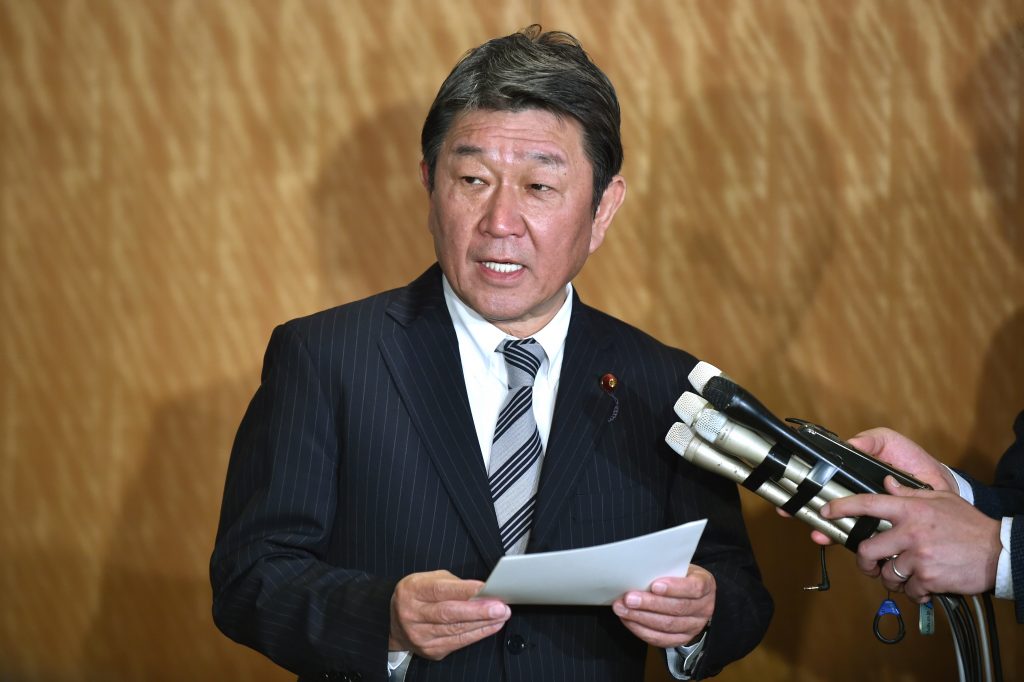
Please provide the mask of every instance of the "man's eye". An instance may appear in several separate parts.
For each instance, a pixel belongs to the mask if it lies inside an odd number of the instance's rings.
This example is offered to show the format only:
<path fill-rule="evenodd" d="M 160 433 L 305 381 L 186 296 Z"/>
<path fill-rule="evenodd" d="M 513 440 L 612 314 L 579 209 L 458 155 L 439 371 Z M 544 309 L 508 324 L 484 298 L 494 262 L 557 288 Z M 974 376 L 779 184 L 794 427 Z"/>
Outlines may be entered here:
<path fill-rule="evenodd" d="M 549 186 L 539 183 L 530 183 L 529 188 L 534 191 L 543 192 L 550 191 L 552 188 Z"/>
<path fill-rule="evenodd" d="M 462 180 L 465 184 L 472 185 L 478 185 L 483 184 L 483 180 L 477 177 L 469 176 L 463 176 Z"/>

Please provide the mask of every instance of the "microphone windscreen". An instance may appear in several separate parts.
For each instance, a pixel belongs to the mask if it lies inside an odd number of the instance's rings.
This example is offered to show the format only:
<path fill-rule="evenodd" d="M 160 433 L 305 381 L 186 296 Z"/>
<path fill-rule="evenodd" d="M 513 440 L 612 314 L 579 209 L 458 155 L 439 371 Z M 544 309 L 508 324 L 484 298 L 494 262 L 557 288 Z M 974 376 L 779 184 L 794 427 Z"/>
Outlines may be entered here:
<path fill-rule="evenodd" d="M 674 407 L 674 411 L 685 424 L 692 425 L 694 420 L 699 412 L 707 406 L 708 402 L 695 393 L 687 391 L 680 396 Z"/>
<path fill-rule="evenodd" d="M 705 384 L 702 394 L 717 410 L 726 410 L 738 393 L 738 386 L 732 382 L 720 376 L 717 376 L 709 378 Z"/>
<path fill-rule="evenodd" d="M 708 409 L 703 411 L 692 425 L 693 430 L 701 437 L 707 441 L 713 443 L 728 423 L 728 417 L 717 410 Z M 770 444 L 766 444 L 766 448 L 770 448 Z"/>
<path fill-rule="evenodd" d="M 695 436 L 691 430 L 687 425 L 677 422 L 671 426 L 669 431 L 666 436 L 666 441 L 672 449 L 680 455 L 684 455 L 687 448 Z"/>
<path fill-rule="evenodd" d="M 721 375 L 722 371 L 713 365 L 703 361 L 699 361 L 688 376 L 688 380 L 697 392 L 703 395 L 704 391 L 705 385 L 710 378 Z"/>

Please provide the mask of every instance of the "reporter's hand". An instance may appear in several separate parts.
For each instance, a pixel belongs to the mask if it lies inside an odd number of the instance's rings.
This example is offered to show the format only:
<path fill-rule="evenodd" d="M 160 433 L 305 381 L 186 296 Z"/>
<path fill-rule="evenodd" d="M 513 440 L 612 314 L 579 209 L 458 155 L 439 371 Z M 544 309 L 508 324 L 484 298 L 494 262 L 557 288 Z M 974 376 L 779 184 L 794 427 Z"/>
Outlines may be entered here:
<path fill-rule="evenodd" d="M 686 577 L 666 577 L 655 580 L 648 591 L 632 591 L 625 594 L 613 603 L 612 608 L 626 627 L 636 636 L 651 645 L 662 648 L 670 648 L 688 644 L 699 635 L 712 617 L 715 605 L 716 583 L 711 573 L 698 566 L 691 564 Z"/>
<path fill-rule="evenodd" d="M 910 474 L 919 480 L 932 486 L 933 490 L 958 492 L 958 487 L 950 471 L 916 443 L 897 432 L 887 428 L 874 428 L 857 434 L 848 440 L 851 445 L 897 468 Z"/>
<path fill-rule="evenodd" d="M 952 475 L 947 468 L 935 459 L 916 443 L 897 432 L 887 428 L 874 428 L 859 433 L 848 440 L 851 445 L 897 468 L 910 474 L 919 480 L 932 486 L 933 490 L 958 492 L 958 487 Z M 811 530 L 811 540 L 820 545 L 833 545 L 833 540 L 820 531 Z M 790 516 L 784 512 L 777 510 L 781 516 Z"/>
<path fill-rule="evenodd" d="M 397 584 L 391 602 L 391 629 L 388 648 L 393 651 L 410 651 L 419 656 L 432 660 L 440 660 L 454 651 L 474 643 L 499 631 L 511 614 L 510 608 L 502 602 L 494 600 L 469 601 L 484 585 L 481 581 L 460 579 L 446 570 L 409 574 Z"/>
<path fill-rule="evenodd" d="M 855 495 L 831 501 L 820 510 L 823 518 L 866 515 L 891 520 L 893 527 L 861 542 L 857 554 L 857 566 L 869 577 L 879 577 L 886 588 L 892 591 L 903 591 L 915 601 L 925 602 L 935 593 L 979 594 L 993 588 L 1000 551 L 1000 521 L 986 516 L 952 492 L 913 489 L 899 484 L 891 477 L 886 477 L 885 486 L 890 495 Z M 895 555 L 898 572 L 910 578 L 905 581 L 895 574 L 891 561 L 880 562 Z"/>

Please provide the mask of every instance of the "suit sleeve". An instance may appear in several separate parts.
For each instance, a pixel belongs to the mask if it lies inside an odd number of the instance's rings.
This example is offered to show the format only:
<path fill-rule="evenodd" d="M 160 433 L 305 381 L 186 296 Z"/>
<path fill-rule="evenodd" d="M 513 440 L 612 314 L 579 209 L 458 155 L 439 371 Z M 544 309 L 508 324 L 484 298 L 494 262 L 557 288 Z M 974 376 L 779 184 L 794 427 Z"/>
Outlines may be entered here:
<path fill-rule="evenodd" d="M 985 485 L 960 472 L 971 485 L 976 508 L 992 518 L 1014 517 L 1011 532 L 1010 559 L 1014 590 L 1015 610 L 1018 623 L 1024 624 L 1024 412 L 1020 412 L 1014 423 L 1015 441 L 1002 456 L 997 466 L 995 479 L 992 485 Z"/>
<path fill-rule="evenodd" d="M 365 680 L 385 679 L 391 598 L 396 581 L 334 566 L 326 561 L 337 505 L 338 441 L 335 404 L 341 399 L 326 383 L 328 374 L 296 330 L 285 324 L 274 331 L 265 356 L 261 385 L 253 398 L 239 428 L 229 462 L 219 527 L 210 566 L 215 624 L 231 639 L 260 651 L 280 665 L 301 675 L 341 669 L 359 672 Z"/>
<path fill-rule="evenodd" d="M 1007 450 L 999 461 L 993 486 L 985 494 L 986 503 L 990 502 L 988 494 L 994 496 L 999 502 L 992 505 L 1005 516 L 1013 516 L 1010 551 L 1011 567 L 1014 588 L 1015 614 L 1018 623 L 1024 624 L 1024 410 L 1017 417 L 1014 424 L 1015 441 Z"/>

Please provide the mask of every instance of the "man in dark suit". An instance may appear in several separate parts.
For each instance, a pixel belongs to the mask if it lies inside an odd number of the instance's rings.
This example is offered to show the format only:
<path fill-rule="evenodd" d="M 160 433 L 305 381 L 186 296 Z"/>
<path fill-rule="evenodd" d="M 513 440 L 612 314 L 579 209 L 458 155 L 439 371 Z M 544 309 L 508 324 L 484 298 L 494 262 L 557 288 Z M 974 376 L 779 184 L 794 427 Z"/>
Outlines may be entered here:
<path fill-rule="evenodd" d="M 833 501 L 820 511 L 825 518 L 868 515 L 893 521 L 893 528 L 859 544 L 857 564 L 869 576 L 880 577 L 888 590 L 904 592 L 921 603 L 937 593 L 978 594 L 994 589 L 996 596 L 1015 600 L 1016 620 L 1024 624 L 1024 411 L 1013 423 L 1016 439 L 1000 459 L 993 485 L 984 485 L 965 474 L 948 469 L 912 441 L 889 429 L 871 429 L 850 440 L 854 445 L 912 474 L 933 487 L 934 491 L 906 489 L 887 477 L 886 490 L 892 495 L 857 495 Z M 811 537 L 825 545 L 829 540 L 816 532 Z"/>
<path fill-rule="evenodd" d="M 261 385 L 244 417 L 231 455 L 217 540 L 211 563 L 215 622 L 225 633 L 308 679 L 503 680 L 641 680 L 647 644 L 665 649 L 668 668 L 679 679 L 703 678 L 750 651 L 763 636 L 773 609 L 748 543 L 735 486 L 676 457 L 663 441 L 678 396 L 695 359 L 581 303 L 570 282 L 599 246 L 625 194 L 618 105 L 612 85 L 570 35 L 531 28 L 479 46 L 462 59 L 442 85 L 423 126 L 421 175 L 430 200 L 429 224 L 439 262 L 407 286 L 284 324 L 274 331 L 266 355 Z M 666 576 L 617 599 L 611 607 L 509 605 L 473 597 L 504 552 L 564 550 L 620 540 L 708 517 L 702 542 L 685 576 Z M 507 449 L 530 454 L 510 484 L 526 491 L 509 513 L 499 470 Z M 500 438 L 520 428 L 529 446 L 509 448 Z M 525 391 L 512 386 L 529 366 Z M 522 395 L 527 408 L 505 412 Z"/>

